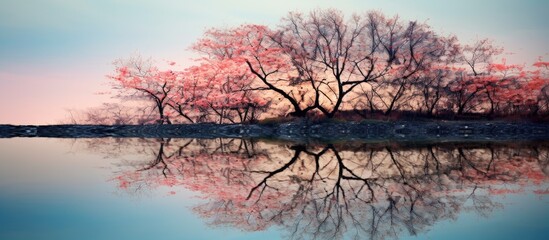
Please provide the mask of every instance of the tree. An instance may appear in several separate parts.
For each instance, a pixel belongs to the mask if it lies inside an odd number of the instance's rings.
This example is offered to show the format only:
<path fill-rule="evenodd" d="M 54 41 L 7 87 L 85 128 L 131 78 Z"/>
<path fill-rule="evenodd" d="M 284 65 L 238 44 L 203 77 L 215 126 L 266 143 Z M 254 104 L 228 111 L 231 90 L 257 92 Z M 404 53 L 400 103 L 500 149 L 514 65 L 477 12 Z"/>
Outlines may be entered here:
<path fill-rule="evenodd" d="M 532 65 L 535 69 L 527 73 L 527 82 L 523 86 L 523 99 L 524 105 L 530 108 L 532 114 L 536 115 L 541 113 L 545 114 L 549 114 L 549 62 L 545 61 L 541 58 Z"/>
<path fill-rule="evenodd" d="M 503 48 L 498 47 L 494 45 L 493 41 L 489 39 L 481 39 L 470 45 L 465 45 L 463 53 L 461 58 L 468 66 L 471 71 L 473 76 L 483 75 L 485 70 L 491 62 L 495 56 L 499 55 L 503 52 Z"/>
<path fill-rule="evenodd" d="M 137 98 L 142 98 L 150 100 L 155 103 L 155 107 L 158 112 L 158 118 L 157 122 L 161 124 L 166 123 L 171 123 L 169 117 L 166 116 L 165 108 L 168 106 L 170 94 L 174 89 L 176 81 L 181 78 L 181 73 L 169 70 L 165 71 L 161 71 L 154 66 L 151 59 L 144 59 L 140 56 L 135 56 L 128 59 L 119 60 L 115 62 L 116 69 L 114 75 L 107 76 L 113 80 L 114 84 L 113 88 L 118 89 L 124 97 Z"/>
<path fill-rule="evenodd" d="M 480 100 L 488 103 L 489 107 L 488 116 L 492 116 L 495 112 L 499 110 L 500 105 L 504 105 L 505 103 L 509 103 L 509 100 L 513 100 L 513 95 L 509 96 L 509 93 L 524 91 L 523 90 L 519 80 L 525 78 L 525 73 L 522 66 L 518 65 L 512 65 L 506 64 L 506 60 L 502 58 L 502 63 L 490 63 L 488 67 L 488 72 L 486 76 L 479 78 L 479 82 L 483 85 L 483 91 L 485 98 Z"/>
<path fill-rule="evenodd" d="M 157 119 L 153 108 L 152 106 L 136 106 L 126 105 L 119 103 L 103 103 L 101 106 L 89 108 L 84 110 L 76 111 L 70 111 L 71 119 L 68 123 L 75 124 L 90 124 L 113 125 L 138 124 L 138 125 L 154 123 Z"/>
<path fill-rule="evenodd" d="M 495 79 L 487 76 L 489 73 L 489 69 L 492 59 L 503 51 L 503 49 L 495 46 L 491 40 L 487 39 L 481 39 L 470 45 L 465 45 L 461 54 L 460 59 L 463 66 L 458 66 L 459 70 L 455 72 L 452 79 L 450 80 L 448 92 L 452 99 L 451 101 L 455 104 L 457 109 L 456 113 L 459 115 L 470 112 L 474 110 L 484 103 L 479 98 L 489 82 L 493 82 Z"/>
<path fill-rule="evenodd" d="M 198 51 L 204 53 L 209 61 L 231 61 L 240 68 L 247 67 L 255 78 L 250 90 L 273 92 L 291 105 L 290 115 L 305 116 L 312 111 L 318 111 L 328 117 L 333 117 L 342 107 L 348 97 L 361 85 L 384 80 L 386 86 L 391 89 L 403 89 L 415 75 L 442 59 L 445 53 L 444 38 L 439 37 L 431 31 L 427 25 L 415 22 L 403 23 L 396 17 L 388 18 L 377 12 L 371 12 L 364 15 L 354 15 L 347 20 L 341 12 L 331 9 L 314 11 L 306 16 L 299 13 L 291 13 L 282 20 L 282 25 L 274 31 L 265 26 L 245 25 L 230 29 L 213 29 L 206 32 L 205 37 L 197 42 L 193 48 Z M 394 100 L 387 107 L 389 113 L 394 107 Z M 399 96 L 402 91 L 396 90 Z"/>
<path fill-rule="evenodd" d="M 460 71 L 460 68 L 454 66 L 459 63 L 462 52 L 462 48 L 456 36 L 449 36 L 451 37 L 444 38 L 442 44 L 444 51 L 438 62 L 430 65 L 430 68 L 423 70 L 419 75 L 417 80 L 412 83 L 412 94 L 415 99 L 411 99 L 411 102 L 417 101 L 418 109 L 412 109 L 419 113 L 424 112 L 430 117 L 433 116 L 440 111 L 441 106 L 448 105 L 452 102 L 448 97 L 448 89 L 451 78 L 455 76 L 454 73 Z"/>
<path fill-rule="evenodd" d="M 181 89 L 181 96 L 185 97 L 183 102 L 202 109 L 209 109 L 217 115 L 219 124 L 226 120 L 232 123 L 255 120 L 261 109 L 265 109 L 270 101 L 249 89 L 252 80 L 252 76 L 246 68 L 243 68 L 229 58 L 214 61 L 203 59 L 199 65 L 188 68 L 185 72 L 184 82 Z M 179 102 L 179 106 L 183 105 Z"/>
<path fill-rule="evenodd" d="M 429 71 L 422 74 L 422 75 L 414 85 L 418 92 L 419 97 L 421 100 L 419 109 L 416 111 L 420 112 L 424 112 L 428 116 L 434 116 L 438 111 L 443 101 L 446 96 L 446 90 L 448 86 L 447 80 L 452 74 L 452 69 L 445 66 L 442 66 L 438 68 L 434 68 Z"/>
<path fill-rule="evenodd" d="M 211 29 L 206 32 L 204 37 L 194 44 L 192 49 L 207 55 L 201 61 L 201 66 L 190 70 L 198 76 L 205 77 L 212 80 L 218 90 L 223 90 L 223 88 L 230 88 L 230 93 L 234 94 L 236 90 L 249 97 L 241 98 L 247 102 L 247 98 L 254 99 L 258 99 L 249 102 L 255 102 L 259 101 L 260 105 L 265 105 L 268 99 L 261 100 L 256 97 L 265 94 L 255 93 L 251 91 L 273 90 L 290 101 L 296 112 L 302 112 L 298 102 L 283 90 L 270 83 L 267 77 L 279 71 L 279 68 L 286 68 L 289 60 L 280 54 L 280 48 L 274 46 L 268 35 L 270 31 L 267 27 L 258 25 L 244 25 L 236 28 L 227 30 L 217 29 Z M 257 86 L 254 82 L 254 78 L 258 72 L 252 73 L 248 68 L 251 64 L 249 58 L 253 58 L 257 60 L 265 62 L 264 66 L 260 63 L 260 72 L 266 76 L 258 78 L 268 87 Z M 210 71 L 211 68 L 222 71 L 223 74 L 215 71 Z M 275 82 L 283 81 L 279 79 Z"/>

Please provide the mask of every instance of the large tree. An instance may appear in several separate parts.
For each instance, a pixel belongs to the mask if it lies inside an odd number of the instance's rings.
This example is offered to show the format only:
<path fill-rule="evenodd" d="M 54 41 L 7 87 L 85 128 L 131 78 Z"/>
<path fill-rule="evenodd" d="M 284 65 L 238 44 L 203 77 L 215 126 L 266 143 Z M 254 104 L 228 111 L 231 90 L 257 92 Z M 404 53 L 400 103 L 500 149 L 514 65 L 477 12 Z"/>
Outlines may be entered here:
<path fill-rule="evenodd" d="M 398 17 L 388 18 L 377 12 L 372 12 L 362 15 L 354 15 L 347 19 L 336 9 L 314 11 L 307 15 L 292 13 L 282 20 L 281 25 L 274 29 L 257 25 L 244 25 L 236 28 L 222 29 L 213 29 L 206 32 L 205 36 L 195 44 L 194 49 L 205 54 L 208 61 L 223 61 L 230 60 L 248 69 L 256 77 L 254 83 L 250 85 L 251 90 L 272 92 L 281 100 L 285 100 L 292 109 L 287 112 L 296 116 L 304 116 L 311 111 L 318 111 L 328 117 L 333 117 L 342 107 L 349 96 L 362 85 L 374 82 L 383 82 L 388 91 L 395 91 L 401 95 L 402 89 L 422 71 L 429 69 L 431 65 L 442 61 L 447 53 L 445 39 L 433 33 L 427 25 L 414 22 L 401 22 Z M 388 112 L 394 108 L 394 101 L 389 100 Z"/>

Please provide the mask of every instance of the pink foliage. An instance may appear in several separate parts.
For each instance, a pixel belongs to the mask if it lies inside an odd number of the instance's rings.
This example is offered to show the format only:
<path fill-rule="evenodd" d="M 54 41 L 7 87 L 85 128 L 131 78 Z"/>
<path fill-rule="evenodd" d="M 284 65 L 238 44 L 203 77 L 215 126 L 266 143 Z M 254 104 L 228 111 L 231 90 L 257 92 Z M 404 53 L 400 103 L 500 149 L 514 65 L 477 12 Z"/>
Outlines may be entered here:
<path fill-rule="evenodd" d="M 515 194 L 524 192 L 524 190 L 520 189 L 490 189 L 489 192 L 490 194 L 495 195 L 500 195 Z"/>
<path fill-rule="evenodd" d="M 545 195 L 549 194 L 549 189 L 540 189 L 532 191 L 536 194 L 541 195 Z"/>
<path fill-rule="evenodd" d="M 549 62 L 545 61 L 540 57 L 540 58 L 532 65 L 539 68 L 547 68 L 545 69 L 549 68 Z"/>

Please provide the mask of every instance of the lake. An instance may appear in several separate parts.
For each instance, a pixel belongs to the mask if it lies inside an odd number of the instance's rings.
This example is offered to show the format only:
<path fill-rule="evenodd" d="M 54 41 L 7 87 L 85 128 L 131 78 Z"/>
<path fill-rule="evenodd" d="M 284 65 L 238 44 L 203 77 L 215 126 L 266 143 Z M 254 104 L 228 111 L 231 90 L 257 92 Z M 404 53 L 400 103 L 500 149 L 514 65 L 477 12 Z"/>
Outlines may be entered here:
<path fill-rule="evenodd" d="M 143 138 L 87 138 L 71 139 L 37 138 L 0 138 L 0 239 L 321 239 L 545 239 L 549 232 L 549 143 L 544 141 L 516 142 L 450 142 L 442 143 L 377 141 L 373 142 L 341 141 L 326 143 L 283 142 L 274 140 Z"/>

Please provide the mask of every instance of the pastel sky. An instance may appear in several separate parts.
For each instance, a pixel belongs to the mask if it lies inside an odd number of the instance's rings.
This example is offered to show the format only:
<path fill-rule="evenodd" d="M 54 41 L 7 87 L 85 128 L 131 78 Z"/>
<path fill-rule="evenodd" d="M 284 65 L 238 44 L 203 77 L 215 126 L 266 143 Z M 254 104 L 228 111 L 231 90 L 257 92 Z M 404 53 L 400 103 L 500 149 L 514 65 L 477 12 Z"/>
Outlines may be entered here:
<path fill-rule="evenodd" d="M 192 53 L 186 49 L 208 28 L 235 26 L 244 23 L 256 23 L 274 26 L 289 11 L 295 10 L 305 12 L 318 8 L 337 8 L 348 14 L 373 10 L 380 10 L 388 15 L 399 14 L 403 19 L 425 21 L 441 34 L 456 34 L 462 42 L 471 42 L 478 38 L 490 37 L 509 52 L 508 61 L 515 63 L 531 63 L 540 55 L 547 59 L 549 38 L 549 0 L 462 0 L 458 1 L 362 0 L 300 0 L 254 1 L 246 0 L 226 1 L 203 0 L 183 1 L 157 0 L 153 1 L 135 0 L 1 0 L 0 5 L 0 124 L 55 124 L 67 116 L 67 109 L 85 109 L 111 100 L 106 96 L 94 93 L 108 90 L 106 75 L 113 71 L 112 63 L 115 59 L 129 56 L 136 52 L 160 60 L 174 60 L 184 66 L 189 64 Z"/>

